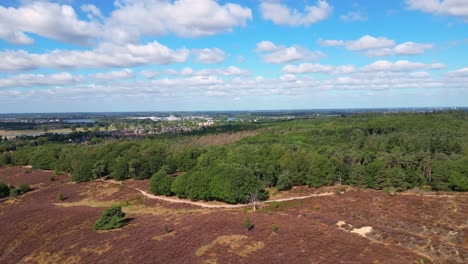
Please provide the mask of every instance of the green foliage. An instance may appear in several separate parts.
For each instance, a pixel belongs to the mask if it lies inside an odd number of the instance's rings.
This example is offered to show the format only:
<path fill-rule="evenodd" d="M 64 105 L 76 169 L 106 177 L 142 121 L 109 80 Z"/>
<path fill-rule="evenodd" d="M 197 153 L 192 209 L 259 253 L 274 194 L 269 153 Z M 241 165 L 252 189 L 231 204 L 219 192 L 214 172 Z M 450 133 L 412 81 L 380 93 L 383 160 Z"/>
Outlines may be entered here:
<path fill-rule="evenodd" d="M 278 177 L 277 186 L 276 184 L 277 189 L 281 191 L 290 190 L 294 184 L 292 180 L 290 178 L 288 174 L 283 173 Z"/>
<path fill-rule="evenodd" d="M 276 224 L 272 224 L 271 228 L 272 230 L 272 232 L 277 233 L 278 229 L 279 229 L 277 225 Z"/>
<path fill-rule="evenodd" d="M 119 206 L 112 206 L 104 211 L 101 216 L 96 222 L 93 228 L 96 230 L 109 230 L 119 228 L 125 226 L 127 223 L 124 217 L 125 217 L 125 213 L 123 213 L 121 207 Z"/>
<path fill-rule="evenodd" d="M 51 133 L 35 139 L 23 136 L 16 140 L 0 142 L 0 166 L 9 165 L 19 166 L 28 165 L 42 169 L 52 169 L 60 173 L 71 173 L 74 181 L 88 181 L 108 175 L 117 180 L 150 178 L 162 170 L 166 177 L 159 176 L 165 193 L 195 200 L 218 200 L 233 203 L 246 202 L 245 197 L 250 193 L 259 192 L 264 200 L 267 196 L 264 187 L 276 187 L 281 190 L 286 190 L 295 185 L 305 185 L 317 187 L 342 183 L 366 188 L 403 190 L 419 186 L 430 186 L 433 190 L 448 191 L 467 191 L 468 171 L 468 114 L 464 112 L 440 112 L 436 113 L 359 114 L 342 117 L 321 117 L 299 119 L 263 121 L 246 125 L 207 128 L 203 133 L 221 133 L 260 128 L 257 134 L 223 146 L 197 145 L 198 135 L 158 135 L 151 139 L 117 140 L 104 140 L 89 132 L 78 136 L 97 139 L 89 144 L 68 144 L 69 139 L 75 140 L 75 132 L 63 137 Z M 177 177 L 167 176 L 177 172 Z"/>
<path fill-rule="evenodd" d="M 165 234 L 169 234 L 171 231 L 172 233 L 172 231 L 166 223 L 164 226 L 164 232 Z"/>
<path fill-rule="evenodd" d="M 32 190 L 29 185 L 25 184 L 20 184 L 18 188 L 18 192 L 19 194 L 23 194 L 28 192 Z"/>
<path fill-rule="evenodd" d="M 56 198 L 57 201 L 61 202 L 65 200 L 65 198 L 63 194 L 61 193 L 59 193 Z"/>
<path fill-rule="evenodd" d="M 6 184 L 2 182 L 0 182 L 0 199 L 6 197 L 8 197 L 10 194 L 10 189 L 7 184 Z"/>
<path fill-rule="evenodd" d="M 246 216 L 245 215 L 243 222 L 244 229 L 245 227 L 249 232 L 253 227 L 253 226 L 250 221 L 250 219 Z"/>
<path fill-rule="evenodd" d="M 171 186 L 174 179 L 172 176 L 167 175 L 165 171 L 161 170 L 155 174 L 151 177 L 150 184 L 150 188 L 149 188 L 152 193 L 158 195 L 165 195 L 169 196 L 174 194 L 171 190 Z"/>
<path fill-rule="evenodd" d="M 80 158 L 76 160 L 73 160 L 71 164 L 72 168 L 72 180 L 76 182 L 80 182 L 87 181 L 94 179 L 92 172 L 93 167 L 95 160 L 94 155 L 84 152 Z"/>

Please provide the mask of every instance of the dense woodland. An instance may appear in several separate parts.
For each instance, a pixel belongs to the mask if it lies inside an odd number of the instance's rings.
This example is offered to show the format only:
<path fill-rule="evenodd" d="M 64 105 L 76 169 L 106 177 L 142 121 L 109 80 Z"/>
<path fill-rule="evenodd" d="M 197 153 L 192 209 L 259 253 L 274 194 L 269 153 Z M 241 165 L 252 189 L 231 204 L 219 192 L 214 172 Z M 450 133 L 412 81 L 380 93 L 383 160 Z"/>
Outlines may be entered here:
<path fill-rule="evenodd" d="M 30 165 L 38 169 L 50 169 L 60 173 L 71 173 L 74 181 L 87 181 L 107 176 L 117 180 L 151 178 L 150 190 L 156 194 L 173 195 L 194 200 L 218 200 L 230 203 L 247 202 L 246 198 L 255 192 L 262 200 L 268 197 L 267 189 L 275 187 L 280 190 L 286 190 L 296 185 L 306 185 L 316 187 L 338 184 L 346 184 L 364 188 L 402 190 L 418 187 L 438 191 L 468 191 L 468 113 L 461 111 L 437 113 L 360 114 L 344 117 L 323 117 L 262 122 L 248 125 L 233 126 L 215 129 L 194 135 L 178 135 L 154 137 L 149 139 L 117 140 L 100 140 L 90 144 L 73 144 L 50 140 L 46 137 L 0 143 L 0 166 L 13 165 Z M 225 145 L 201 145 L 193 143 L 193 138 L 206 137 L 216 133 L 234 133 L 245 129 L 256 130 L 256 135 L 245 137 L 234 143 Z"/>

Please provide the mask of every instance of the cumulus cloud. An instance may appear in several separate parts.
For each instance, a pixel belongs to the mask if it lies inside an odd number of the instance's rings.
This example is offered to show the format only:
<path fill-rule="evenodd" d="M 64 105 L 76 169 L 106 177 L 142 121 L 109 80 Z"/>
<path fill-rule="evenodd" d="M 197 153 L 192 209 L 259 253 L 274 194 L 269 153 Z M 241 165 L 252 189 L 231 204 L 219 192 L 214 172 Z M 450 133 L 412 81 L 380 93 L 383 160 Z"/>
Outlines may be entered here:
<path fill-rule="evenodd" d="M 127 68 L 122 70 L 116 71 L 105 72 L 101 72 L 93 74 L 89 74 L 89 78 L 99 81 L 107 81 L 121 79 L 128 79 L 136 77 L 132 70 Z"/>
<path fill-rule="evenodd" d="M 418 10 L 428 13 L 439 15 L 446 15 L 464 18 L 465 22 L 468 22 L 468 1 L 460 0 L 406 0 L 406 4 L 409 9 Z"/>
<path fill-rule="evenodd" d="M 411 55 L 422 54 L 427 49 L 432 49 L 434 45 L 430 44 L 425 44 L 410 42 L 406 42 L 399 45 L 398 45 L 394 48 L 394 52 L 397 54 L 404 55 Z"/>
<path fill-rule="evenodd" d="M 342 46 L 351 51 L 363 51 L 367 56 L 372 57 L 378 57 L 396 55 L 414 55 L 421 54 L 425 52 L 425 50 L 432 49 L 434 45 L 424 43 L 406 42 L 396 45 L 394 40 L 383 37 L 375 37 L 368 35 L 366 35 L 356 40 L 351 40 L 347 41 L 343 40 L 323 40 L 321 39 L 318 41 L 321 46 L 334 46 L 332 47 Z"/>
<path fill-rule="evenodd" d="M 348 41 L 345 46 L 347 50 L 356 51 L 367 50 L 371 49 L 384 48 L 391 47 L 395 45 L 395 41 L 388 39 L 384 37 L 375 37 L 368 35 L 366 35 L 355 41 Z"/>
<path fill-rule="evenodd" d="M 294 65 L 287 65 L 282 68 L 282 72 L 290 74 L 297 74 L 314 73 L 337 74 L 351 73 L 355 71 L 356 70 L 355 66 L 351 65 L 334 66 L 330 65 L 313 64 L 309 63 L 302 63 L 304 64 Z"/>
<path fill-rule="evenodd" d="M 81 76 L 75 76 L 69 73 L 63 72 L 64 73 L 50 74 L 52 75 L 34 74 L 22 74 L 0 79 L 0 88 L 18 88 L 23 87 L 46 86 L 58 86 L 69 85 L 79 83 L 85 79 Z"/>
<path fill-rule="evenodd" d="M 366 20 L 368 19 L 366 15 L 360 12 L 356 11 L 351 11 L 344 15 L 342 15 L 341 14 L 340 19 L 346 22 L 364 21 L 368 21 Z"/>
<path fill-rule="evenodd" d="M 214 49 L 206 48 L 204 49 L 198 50 L 194 50 L 193 53 L 196 54 L 196 61 L 203 63 L 210 64 L 214 64 L 224 62 L 225 59 L 227 55 L 224 51 L 218 48 L 212 48 Z"/>
<path fill-rule="evenodd" d="M 140 70 L 140 74 L 146 78 L 150 79 L 160 76 L 161 74 L 160 72 L 153 70 L 142 70 L 141 72 Z"/>
<path fill-rule="evenodd" d="M 212 35 L 222 32 L 229 31 L 238 26 L 245 26 L 248 21 L 252 19 L 252 12 L 249 8 L 236 4 L 231 3 L 221 4 L 214 0 L 180 0 L 176 1 L 162 0 L 122 0 L 117 2 L 117 9 L 112 12 L 105 24 L 107 38 L 112 39 L 117 35 L 117 40 L 124 41 L 129 41 L 140 35 L 157 36 L 169 33 L 184 37 L 194 37 Z"/>
<path fill-rule="evenodd" d="M 305 10 L 302 12 L 295 9 L 291 9 L 287 6 L 278 2 L 268 1 L 262 1 L 260 5 L 260 9 L 262 16 L 265 20 L 270 20 L 274 23 L 279 25 L 298 26 L 303 25 L 308 26 L 312 24 L 316 23 L 329 17 L 334 9 L 324 0 L 319 0 L 315 6 L 311 5 L 305 6 Z"/>
<path fill-rule="evenodd" d="M 0 52 L 0 57 L 3 58 L 0 62 L 0 70 L 9 71 L 17 71 L 41 68 L 69 69 L 80 68 L 97 68 L 128 67 L 142 65 L 154 64 L 165 65 L 173 63 L 178 63 L 187 61 L 190 51 L 184 48 L 175 50 L 169 48 L 155 41 L 142 45 L 127 44 L 125 45 L 103 44 L 92 50 L 54 50 L 50 52 L 41 54 L 31 53 L 22 50 L 16 51 L 4 51 Z"/>
<path fill-rule="evenodd" d="M 262 41 L 258 43 L 257 42 L 256 48 L 256 52 L 272 52 L 277 50 L 280 49 L 280 48 L 270 41 Z"/>
<path fill-rule="evenodd" d="M 180 72 L 173 70 L 169 70 L 165 72 L 167 75 L 178 76 L 222 76 L 226 77 L 231 76 L 247 76 L 252 73 L 248 70 L 242 69 L 234 66 L 230 66 L 225 68 L 215 68 L 207 69 L 195 70 L 189 67 L 183 68 Z M 142 71 L 141 74 L 146 77 L 150 79 L 161 75 L 161 73 L 153 71 Z"/>
<path fill-rule="evenodd" d="M 81 10 L 86 13 L 87 13 L 87 17 L 90 19 L 97 19 L 95 18 L 102 20 L 104 19 L 104 17 L 101 11 L 94 5 L 91 4 L 81 5 Z"/>
<path fill-rule="evenodd" d="M 115 2 L 115 8 L 107 18 L 94 4 L 86 4 L 81 6 L 81 10 L 87 15 L 88 20 L 81 20 L 72 6 L 44 1 L 26 1 L 18 7 L 6 7 L 0 6 L 0 38 L 15 44 L 32 44 L 34 40 L 25 34 L 32 33 L 59 41 L 81 45 L 90 45 L 101 41 L 125 44 L 130 43 L 137 43 L 142 36 L 158 36 L 166 34 L 173 34 L 184 37 L 194 37 L 212 35 L 222 32 L 231 31 L 234 27 L 245 26 L 252 17 L 252 12 L 249 8 L 236 4 L 230 3 L 220 4 L 214 0 L 199 0 L 195 1 L 189 0 L 123 0 Z"/>
<path fill-rule="evenodd" d="M 426 72 L 413 72 L 417 70 L 438 70 L 446 67 L 444 64 L 438 63 L 427 64 L 419 62 L 414 62 L 406 60 L 399 60 L 395 62 L 380 60 L 359 68 L 353 65 L 339 65 L 337 66 L 307 63 L 303 63 L 298 65 L 287 65 L 282 68 L 282 72 L 286 74 L 305 74 L 310 73 L 333 74 L 354 74 L 369 73 L 374 74 L 377 72 L 385 72 L 386 75 L 391 74 L 395 77 L 394 72 L 406 72 L 412 77 L 427 77 L 428 73 Z M 369 76 L 365 76 L 364 78 L 369 78 Z"/>
<path fill-rule="evenodd" d="M 28 2 L 24 5 L 17 8 L 13 7 L 7 7 L 0 6 L 0 38 L 15 44 L 30 44 L 34 41 L 24 33 L 32 33 L 56 40 L 82 45 L 87 45 L 93 43 L 100 31 L 100 25 L 92 21 L 84 21 L 79 19 L 73 7 L 66 5 L 62 5 L 55 3 L 51 3 L 43 1 L 36 1 L 32 2 Z"/>
<path fill-rule="evenodd" d="M 269 41 L 263 41 L 256 44 L 257 45 L 256 51 L 261 54 L 262 59 L 267 63 L 276 64 L 280 64 L 292 62 L 297 61 L 314 61 L 326 56 L 322 52 L 318 51 L 311 51 L 307 49 L 300 46 L 295 46 L 287 47 L 283 45 L 279 46 Z"/>
<path fill-rule="evenodd" d="M 468 67 L 467 67 L 456 70 L 448 72 L 446 75 L 450 77 L 457 77 L 468 78 Z"/>
<path fill-rule="evenodd" d="M 419 62 L 413 62 L 406 60 L 399 60 L 395 62 L 392 62 L 384 60 L 380 60 L 368 65 L 363 68 L 364 71 L 409 71 L 423 69 L 442 69 L 446 67 L 444 64 L 438 63 L 427 64 Z"/>

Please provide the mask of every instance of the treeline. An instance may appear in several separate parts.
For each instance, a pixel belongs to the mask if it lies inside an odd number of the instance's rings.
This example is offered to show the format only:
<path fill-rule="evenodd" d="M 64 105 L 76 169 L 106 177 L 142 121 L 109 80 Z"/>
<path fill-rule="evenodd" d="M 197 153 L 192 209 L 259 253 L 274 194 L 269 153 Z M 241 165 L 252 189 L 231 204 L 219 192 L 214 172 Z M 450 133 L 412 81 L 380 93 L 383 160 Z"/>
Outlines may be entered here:
<path fill-rule="evenodd" d="M 174 195 L 195 200 L 220 200 L 232 203 L 245 202 L 248 195 L 255 193 L 261 200 L 267 197 L 266 188 L 275 187 L 284 191 L 296 185 L 307 185 L 315 187 L 340 183 L 366 188 L 403 190 L 420 186 L 443 191 L 468 191 L 468 115 L 462 111 L 453 113 L 385 115 L 359 115 L 347 117 L 304 119 L 259 124 L 260 133 L 232 144 L 221 146 L 200 146 L 187 144 L 191 136 L 183 135 L 131 141 L 121 140 L 92 145 L 62 144 L 51 143 L 35 146 L 24 146 L 11 153 L 0 155 L 0 165 L 31 165 L 35 168 L 50 169 L 64 173 L 71 173 L 74 181 L 86 181 L 109 175 L 115 180 L 151 178 L 151 191 L 157 194 Z"/>

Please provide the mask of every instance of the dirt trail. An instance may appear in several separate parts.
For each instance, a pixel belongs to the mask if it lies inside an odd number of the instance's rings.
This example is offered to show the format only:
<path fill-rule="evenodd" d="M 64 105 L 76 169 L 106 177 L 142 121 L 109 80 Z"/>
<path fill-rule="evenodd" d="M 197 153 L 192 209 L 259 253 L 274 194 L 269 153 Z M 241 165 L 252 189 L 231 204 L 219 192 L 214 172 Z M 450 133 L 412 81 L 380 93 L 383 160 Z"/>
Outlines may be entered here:
<path fill-rule="evenodd" d="M 160 200 L 169 202 L 174 203 L 181 203 L 194 205 L 199 206 L 205 208 L 239 208 L 251 206 L 250 204 L 233 204 L 235 205 L 227 204 L 213 204 L 205 202 L 194 202 L 189 200 L 158 195 L 154 195 L 140 189 L 128 186 L 127 187 L 134 189 L 138 191 L 147 198 Z M 312 197 L 329 196 L 334 194 L 330 192 L 325 193 L 314 194 L 303 196 L 292 197 L 275 199 L 270 200 L 259 203 L 260 204 L 275 202 L 280 202 L 305 199 Z M 123 182 L 112 180 L 106 180 L 102 182 L 107 182 L 115 184 L 123 185 Z"/>
<path fill-rule="evenodd" d="M 251 206 L 250 204 L 237 204 L 233 205 L 229 204 L 213 204 L 202 202 L 195 202 L 187 200 L 177 198 L 173 198 L 165 196 L 153 195 L 146 192 L 137 188 L 133 188 L 145 196 L 151 199 L 156 199 L 174 203 L 181 203 L 190 204 L 206 208 L 239 208 Z M 325 196 L 333 195 L 333 193 L 323 193 L 319 194 L 313 194 L 305 196 L 292 197 L 279 199 L 275 199 L 266 201 L 259 203 L 260 204 L 264 203 L 279 202 L 304 199 L 312 197 Z"/>

